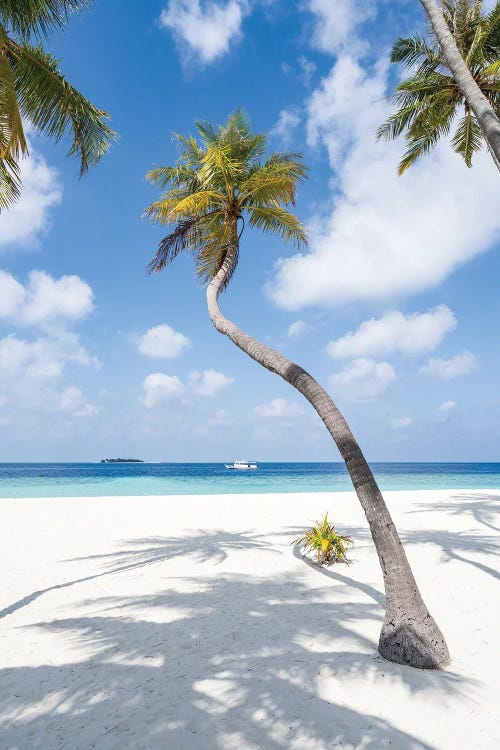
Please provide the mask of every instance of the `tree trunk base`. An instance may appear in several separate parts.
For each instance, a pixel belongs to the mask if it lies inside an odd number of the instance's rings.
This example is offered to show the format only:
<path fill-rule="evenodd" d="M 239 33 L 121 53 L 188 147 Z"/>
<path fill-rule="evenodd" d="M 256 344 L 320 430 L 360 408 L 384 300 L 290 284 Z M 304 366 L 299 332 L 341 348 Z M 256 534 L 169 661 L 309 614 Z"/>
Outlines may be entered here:
<path fill-rule="evenodd" d="M 394 621 L 385 621 L 380 636 L 378 649 L 380 654 L 389 661 L 422 669 L 438 669 L 450 663 L 449 651 L 441 631 L 429 613 L 423 617 Z"/>

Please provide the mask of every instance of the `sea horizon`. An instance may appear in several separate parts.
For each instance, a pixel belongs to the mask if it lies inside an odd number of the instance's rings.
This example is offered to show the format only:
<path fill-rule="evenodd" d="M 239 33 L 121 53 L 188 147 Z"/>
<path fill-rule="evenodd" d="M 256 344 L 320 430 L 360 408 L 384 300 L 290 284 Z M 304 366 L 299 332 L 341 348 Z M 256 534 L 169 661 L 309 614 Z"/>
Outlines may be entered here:
<path fill-rule="evenodd" d="M 133 462 L 106 463 L 82 462 L 0 462 L 0 498 L 96 497 L 103 496 L 144 496 L 297 493 L 306 493 L 352 491 L 353 487 L 344 463 L 335 461 L 260 462 L 258 470 L 244 471 L 228 471 L 223 462 Z M 500 462 L 369 462 L 382 491 L 403 490 L 417 490 L 500 489 Z"/>

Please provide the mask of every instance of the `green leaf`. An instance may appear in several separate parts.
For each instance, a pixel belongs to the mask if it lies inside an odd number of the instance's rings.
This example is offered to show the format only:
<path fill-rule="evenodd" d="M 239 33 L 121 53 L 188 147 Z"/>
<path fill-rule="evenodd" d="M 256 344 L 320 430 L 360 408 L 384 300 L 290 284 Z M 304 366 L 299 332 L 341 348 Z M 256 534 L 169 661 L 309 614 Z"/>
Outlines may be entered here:
<path fill-rule="evenodd" d="M 37 36 L 46 35 L 55 28 L 64 28 L 67 24 L 70 15 L 85 9 L 92 4 L 94 0 L 0 0 L 0 23 L 6 27 L 10 27 L 16 34 L 26 39 L 32 35 Z"/>
<path fill-rule="evenodd" d="M 105 122 L 109 118 L 108 114 L 98 108 L 67 82 L 59 70 L 57 60 L 40 48 L 27 43 L 15 45 L 15 57 L 12 55 L 12 70 L 20 108 L 23 116 L 33 124 L 36 129 L 58 141 L 64 136 L 70 137 L 71 144 L 67 155 L 79 157 L 81 174 L 97 163 L 108 150 L 117 136 Z"/>
<path fill-rule="evenodd" d="M 456 152 L 462 155 L 467 166 L 471 168 L 473 154 L 481 149 L 483 137 L 482 132 L 474 116 L 469 111 L 466 116 L 462 118 L 452 139 L 452 144 Z"/>

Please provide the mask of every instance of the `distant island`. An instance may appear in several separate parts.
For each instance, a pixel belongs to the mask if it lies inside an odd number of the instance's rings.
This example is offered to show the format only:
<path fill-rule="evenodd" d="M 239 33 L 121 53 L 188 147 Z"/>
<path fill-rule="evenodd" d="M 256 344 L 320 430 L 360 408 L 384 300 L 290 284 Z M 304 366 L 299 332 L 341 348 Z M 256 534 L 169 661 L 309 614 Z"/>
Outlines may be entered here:
<path fill-rule="evenodd" d="M 141 459 L 123 458 L 108 458 L 104 459 L 101 459 L 100 463 L 106 463 L 104 464 L 111 463 L 143 463 L 145 462 Z"/>

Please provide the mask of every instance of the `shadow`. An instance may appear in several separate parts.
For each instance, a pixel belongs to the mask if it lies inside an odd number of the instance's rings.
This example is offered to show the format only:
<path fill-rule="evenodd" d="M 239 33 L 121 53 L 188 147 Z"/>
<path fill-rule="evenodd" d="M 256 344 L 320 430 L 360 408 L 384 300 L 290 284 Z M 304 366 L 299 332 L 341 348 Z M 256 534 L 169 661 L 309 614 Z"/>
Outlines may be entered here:
<path fill-rule="evenodd" d="M 417 505 L 417 509 L 409 512 L 414 513 L 428 512 L 432 508 L 436 509 L 455 516 L 460 516 L 463 514 L 468 514 L 478 523 L 494 531 L 500 531 L 500 527 L 495 525 L 493 522 L 499 518 L 500 510 L 500 494 L 492 494 L 475 492 L 469 496 L 463 495 L 455 495 L 445 502 L 429 503 L 421 503 Z"/>
<path fill-rule="evenodd" d="M 218 564 L 224 561 L 231 550 L 260 549 L 276 552 L 276 550 L 270 550 L 261 537 L 248 531 L 235 533 L 219 530 L 204 531 L 200 529 L 186 537 L 155 537 L 138 540 L 124 541 L 125 549 L 119 552 L 88 556 L 84 560 L 102 563 L 108 570 L 88 576 L 67 581 L 35 591 L 0 610 L 0 619 L 12 614 L 36 600 L 41 596 L 50 592 L 118 573 L 132 570 L 156 563 L 161 563 L 180 555 L 192 555 L 200 562 L 212 561 Z M 79 562 L 81 558 L 73 558 L 63 562 Z"/>
<path fill-rule="evenodd" d="M 385 595 L 370 585 L 354 579 L 353 578 L 337 572 L 337 566 L 335 566 L 335 570 L 319 565 L 302 553 L 298 546 L 294 546 L 293 551 L 294 557 L 300 560 L 315 571 L 328 578 L 348 585 L 360 591 L 378 604 L 381 608 L 385 609 Z"/>
<path fill-rule="evenodd" d="M 429 544 L 434 544 L 441 548 L 444 561 L 455 560 L 472 566 L 496 579 L 500 578 L 500 572 L 479 561 L 464 556 L 464 552 L 489 555 L 495 557 L 499 555 L 500 549 L 497 536 L 485 536 L 472 531 L 451 532 L 444 530 L 421 530 L 401 534 L 401 538 L 404 544 L 420 543 Z"/>
<path fill-rule="evenodd" d="M 305 747 L 317 750 L 346 747 L 362 750 L 380 750 L 388 745 L 401 750 L 430 750 L 432 744 L 401 730 L 383 718 L 347 707 L 346 689 L 355 681 L 354 690 L 384 690 L 385 699 L 402 683 L 411 693 L 422 692 L 443 702 L 474 684 L 450 672 L 429 673 L 383 661 L 376 652 L 376 641 L 383 615 L 379 592 L 344 575 L 325 569 L 323 574 L 344 584 L 334 587 L 321 576 L 316 587 L 291 573 L 264 576 L 227 574 L 161 579 L 166 587 L 156 593 L 125 597 L 103 596 L 92 600 L 93 616 L 70 617 L 34 624 L 29 629 L 60 639 L 59 663 L 0 670 L 0 746 L 3 750 L 65 747 L 73 750 L 133 748 L 140 750 L 295 750 Z M 193 555 L 193 537 L 137 540 L 115 554 L 99 556 L 110 572 L 120 574 L 134 566 L 161 563 L 170 548 L 178 555 Z M 248 535 L 220 533 L 219 541 L 215 532 L 201 554 L 229 543 L 235 551 L 248 543 Z M 79 661 L 65 662 L 61 655 L 76 647 Z"/>

